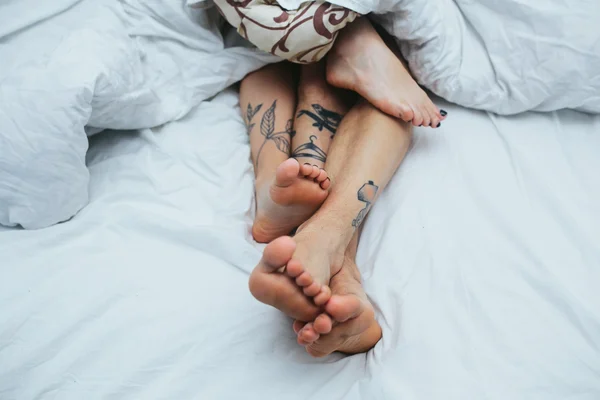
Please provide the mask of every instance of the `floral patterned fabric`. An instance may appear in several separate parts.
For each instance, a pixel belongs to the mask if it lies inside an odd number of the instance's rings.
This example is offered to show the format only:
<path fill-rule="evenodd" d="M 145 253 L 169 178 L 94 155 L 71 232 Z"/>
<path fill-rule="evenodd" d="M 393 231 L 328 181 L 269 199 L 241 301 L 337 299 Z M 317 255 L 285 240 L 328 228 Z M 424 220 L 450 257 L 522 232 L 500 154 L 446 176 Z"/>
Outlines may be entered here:
<path fill-rule="evenodd" d="M 297 10 L 286 10 L 275 0 L 214 0 L 215 4 L 228 22 L 237 29 L 238 33 L 262 50 L 296 63 L 309 63 L 316 62 L 323 58 L 331 48 L 340 30 L 359 16 L 356 12 L 321 1 L 309 1 L 302 3 Z"/>

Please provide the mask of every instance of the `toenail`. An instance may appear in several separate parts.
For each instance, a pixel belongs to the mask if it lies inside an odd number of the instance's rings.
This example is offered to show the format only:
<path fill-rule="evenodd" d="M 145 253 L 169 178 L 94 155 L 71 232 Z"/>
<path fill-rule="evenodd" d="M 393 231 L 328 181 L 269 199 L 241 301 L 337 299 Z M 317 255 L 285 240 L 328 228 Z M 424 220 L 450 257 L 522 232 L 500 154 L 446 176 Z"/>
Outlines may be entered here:
<path fill-rule="evenodd" d="M 436 128 L 439 128 L 441 126 L 441 122 L 437 124 L 439 125 L 436 126 Z"/>
<path fill-rule="evenodd" d="M 310 166 L 313 164 L 307 163 L 302 164 L 305 165 L 306 167 L 306 165 Z"/>
<path fill-rule="evenodd" d="M 444 117 L 448 114 L 447 113 L 445 110 L 441 109 L 440 111 L 440 115 Z"/>

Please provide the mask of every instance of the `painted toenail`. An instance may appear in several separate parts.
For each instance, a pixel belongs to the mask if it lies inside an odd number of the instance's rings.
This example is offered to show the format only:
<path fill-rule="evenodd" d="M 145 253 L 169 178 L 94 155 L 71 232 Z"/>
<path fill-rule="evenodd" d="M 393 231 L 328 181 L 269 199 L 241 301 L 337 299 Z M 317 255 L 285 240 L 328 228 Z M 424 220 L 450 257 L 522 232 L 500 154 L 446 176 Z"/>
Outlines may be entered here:
<path fill-rule="evenodd" d="M 439 128 L 441 126 L 441 122 L 437 124 L 439 125 L 436 126 L 436 128 Z"/>
<path fill-rule="evenodd" d="M 444 117 L 448 114 L 447 113 L 445 110 L 441 109 L 440 111 L 440 115 Z"/>

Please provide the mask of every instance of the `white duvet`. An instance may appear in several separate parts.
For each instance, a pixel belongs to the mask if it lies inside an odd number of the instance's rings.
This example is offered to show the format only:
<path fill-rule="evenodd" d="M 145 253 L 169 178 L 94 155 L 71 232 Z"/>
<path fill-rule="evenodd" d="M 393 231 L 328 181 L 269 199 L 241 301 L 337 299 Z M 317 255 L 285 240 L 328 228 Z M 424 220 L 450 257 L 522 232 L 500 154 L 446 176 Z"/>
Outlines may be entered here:
<path fill-rule="evenodd" d="M 416 129 L 413 149 L 367 219 L 358 257 L 366 289 L 375 306 L 385 336 L 372 352 L 345 358 L 338 354 L 314 361 L 295 342 L 289 319 L 252 299 L 247 288 L 248 275 L 262 254 L 251 238 L 253 175 L 246 132 L 237 107 L 236 91 L 229 89 L 197 107 L 193 106 L 271 59 L 242 47 L 225 48 L 211 9 L 191 11 L 178 1 L 46 1 L 12 0 L 0 4 L 0 224 L 19 224 L 36 229 L 77 214 L 70 222 L 35 231 L 0 227 L 0 399 L 288 399 L 462 400 L 466 399 L 593 400 L 600 398 L 600 244 L 600 135 L 600 117 L 568 111 L 502 117 L 441 102 L 451 116 L 439 130 Z M 134 128 L 139 123 L 140 131 L 110 131 L 91 137 L 89 153 L 83 126 Z M 487 77 L 487 68 L 469 65 L 473 77 Z M 423 21 L 423 36 L 432 30 L 422 13 L 410 21 Z M 455 59 L 443 57 L 436 65 L 453 65 Z M 573 65 L 582 75 L 586 62 Z M 509 85 L 508 105 L 516 89 Z"/>
<path fill-rule="evenodd" d="M 0 225 L 42 228 L 69 219 L 88 203 L 89 173 L 85 165 L 87 134 L 104 129 L 138 129 L 154 127 L 183 117 L 190 109 L 275 58 L 233 43 L 226 44 L 221 32 L 222 21 L 214 8 L 190 8 L 185 0 L 171 1 L 122 0 L 118 1 L 66 0 L 39 3 L 33 0 L 8 0 L 0 4 L 0 209 Z M 600 113 L 600 30 L 596 25 L 600 18 L 600 4 L 592 0 L 579 2 L 575 8 L 560 0 L 521 2 L 514 0 L 504 2 L 455 0 L 370 0 L 366 1 L 336 0 L 340 4 L 364 13 L 375 12 L 380 22 L 397 38 L 414 74 L 422 84 L 443 97 L 460 105 L 506 114 L 532 110 L 545 111 L 567 108 Z M 288 0 L 283 3 L 292 8 L 298 1 Z"/>
<path fill-rule="evenodd" d="M 367 219 L 357 260 L 383 330 L 383 339 L 369 354 L 313 360 L 296 342 L 289 318 L 253 299 L 248 290 L 248 275 L 262 254 L 251 238 L 253 176 L 248 140 L 233 89 L 202 105 L 181 120 L 138 132 L 107 132 L 93 136 L 87 161 L 90 171 L 90 204 L 69 222 L 40 230 L 0 229 L 0 396 L 2 400 L 186 399 L 211 400 L 247 399 L 252 400 L 596 400 L 600 398 L 600 186 L 597 173 L 600 169 L 600 118 L 570 111 L 503 118 L 441 102 L 453 117 L 437 130 L 417 128 L 411 152 Z"/>
<path fill-rule="evenodd" d="M 183 117 L 195 106 L 274 58 L 248 48 L 225 44 L 220 28 L 221 22 L 215 10 L 201 11 L 188 8 L 183 1 L 152 1 L 124 0 L 120 1 L 64 0 L 42 3 L 30 0 L 10 0 L 0 4 L 0 36 L 6 42 L 0 49 L 0 225 L 20 225 L 26 228 L 41 228 L 69 219 L 89 202 L 89 173 L 84 163 L 88 144 L 86 134 L 103 129 L 137 129 L 153 127 Z"/>
<path fill-rule="evenodd" d="M 529 110 L 548 111 L 567 108 L 596 113 L 600 112 L 600 2 L 593 0 L 570 1 L 565 0 L 334 0 L 330 2 L 364 13 L 376 13 L 375 19 L 384 26 L 389 33 L 396 37 L 414 75 L 421 84 L 448 100 L 466 107 L 480 109 L 501 114 L 515 114 Z M 294 7 L 301 0 L 285 0 Z"/>

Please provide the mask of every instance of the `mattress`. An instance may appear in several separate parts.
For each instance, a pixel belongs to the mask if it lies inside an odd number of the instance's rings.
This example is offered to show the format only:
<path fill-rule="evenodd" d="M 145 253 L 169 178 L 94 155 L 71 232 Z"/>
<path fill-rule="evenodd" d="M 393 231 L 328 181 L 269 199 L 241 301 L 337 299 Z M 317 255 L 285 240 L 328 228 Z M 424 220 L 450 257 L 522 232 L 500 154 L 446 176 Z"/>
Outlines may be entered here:
<path fill-rule="evenodd" d="M 297 344 L 288 317 L 254 300 L 247 289 L 248 275 L 261 256 L 262 246 L 253 242 L 249 233 L 253 215 L 253 175 L 247 136 L 239 114 L 237 93 L 232 88 L 200 106 L 183 119 L 157 128 L 133 132 L 108 131 L 91 138 L 87 162 L 91 173 L 90 204 L 68 222 L 37 231 L 0 228 L 0 398 L 5 399 L 414 399 L 600 399 L 600 117 L 569 111 L 501 117 L 436 101 L 450 116 L 438 130 L 417 128 L 409 155 L 369 215 L 359 247 L 358 264 L 383 329 L 383 339 L 368 354 L 313 359 Z"/>

